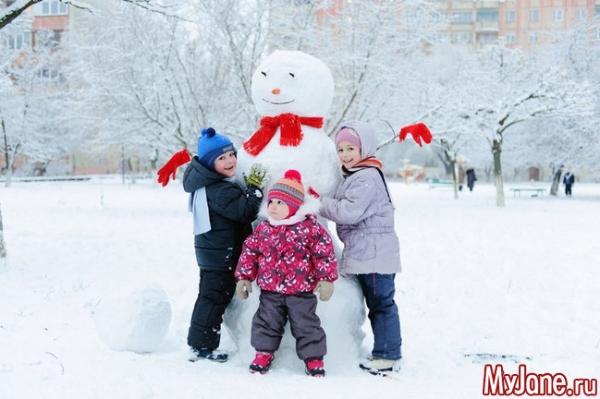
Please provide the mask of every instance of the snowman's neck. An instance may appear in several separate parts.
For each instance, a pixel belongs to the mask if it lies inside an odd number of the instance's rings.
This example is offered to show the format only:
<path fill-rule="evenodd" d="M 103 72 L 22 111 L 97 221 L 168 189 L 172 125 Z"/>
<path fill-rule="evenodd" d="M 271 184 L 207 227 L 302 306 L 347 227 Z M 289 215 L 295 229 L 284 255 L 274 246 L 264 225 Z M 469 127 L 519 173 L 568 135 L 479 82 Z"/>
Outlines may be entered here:
<path fill-rule="evenodd" d="M 259 129 L 243 144 L 245 151 L 254 156 L 258 155 L 266 146 L 276 134 L 279 127 L 280 129 L 280 145 L 296 147 L 301 143 L 303 137 L 302 130 L 302 125 L 317 128 L 323 127 L 323 117 L 303 117 L 289 113 L 285 113 L 275 117 L 261 117 Z"/>

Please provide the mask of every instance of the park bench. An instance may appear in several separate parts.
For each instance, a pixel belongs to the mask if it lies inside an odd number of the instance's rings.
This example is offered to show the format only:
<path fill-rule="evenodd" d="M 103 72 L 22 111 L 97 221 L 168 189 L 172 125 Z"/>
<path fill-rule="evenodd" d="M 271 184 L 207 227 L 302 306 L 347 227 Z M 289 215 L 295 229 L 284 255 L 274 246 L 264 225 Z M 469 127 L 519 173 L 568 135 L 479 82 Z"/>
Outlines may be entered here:
<path fill-rule="evenodd" d="M 454 182 L 450 180 L 441 180 L 439 179 L 435 178 L 429 180 L 429 186 L 430 188 L 441 187 L 452 187 L 454 184 Z"/>
<path fill-rule="evenodd" d="M 513 196 L 521 196 L 522 191 L 523 192 L 529 192 L 533 193 L 531 195 L 532 197 L 543 196 L 543 195 L 546 190 L 546 188 L 526 187 L 522 187 L 520 188 L 513 188 L 509 189 L 513 192 Z"/>

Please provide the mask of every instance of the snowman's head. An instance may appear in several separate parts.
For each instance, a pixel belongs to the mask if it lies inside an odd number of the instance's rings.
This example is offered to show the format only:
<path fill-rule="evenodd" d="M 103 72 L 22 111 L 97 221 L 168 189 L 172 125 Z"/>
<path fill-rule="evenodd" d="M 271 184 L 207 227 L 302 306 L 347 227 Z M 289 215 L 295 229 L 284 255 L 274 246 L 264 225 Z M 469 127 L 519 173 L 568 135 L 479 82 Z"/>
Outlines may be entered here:
<path fill-rule="evenodd" d="M 261 116 L 274 116 L 285 113 L 293 113 L 301 116 L 324 117 L 332 102 L 334 87 L 333 79 L 330 69 L 321 61 L 305 53 L 298 51 L 282 51 L 276 50 L 259 65 L 252 78 L 252 98 L 256 108 Z"/>

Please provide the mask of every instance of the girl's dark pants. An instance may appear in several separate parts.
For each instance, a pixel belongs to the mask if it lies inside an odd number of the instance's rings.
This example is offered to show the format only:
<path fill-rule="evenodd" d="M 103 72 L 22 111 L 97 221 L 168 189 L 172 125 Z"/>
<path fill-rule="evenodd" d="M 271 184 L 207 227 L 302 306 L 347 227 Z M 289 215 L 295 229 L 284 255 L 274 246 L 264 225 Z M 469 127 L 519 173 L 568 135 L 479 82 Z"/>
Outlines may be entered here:
<path fill-rule="evenodd" d="M 395 292 L 395 283 L 394 285 L 395 274 L 362 274 L 356 275 L 361 287 L 369 310 L 368 315 L 371 325 L 374 337 L 374 347 L 371 355 L 374 357 L 392 360 L 396 360 L 401 358 L 401 347 L 402 341 L 398 308 L 394 300 Z"/>

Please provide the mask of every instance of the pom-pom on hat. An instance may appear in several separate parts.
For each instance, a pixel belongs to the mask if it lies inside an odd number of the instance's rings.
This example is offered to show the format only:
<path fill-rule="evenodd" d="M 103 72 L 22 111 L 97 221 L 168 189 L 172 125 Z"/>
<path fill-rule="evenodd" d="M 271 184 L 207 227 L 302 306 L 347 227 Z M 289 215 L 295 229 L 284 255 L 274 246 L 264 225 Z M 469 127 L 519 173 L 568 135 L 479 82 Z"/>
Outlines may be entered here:
<path fill-rule="evenodd" d="M 197 155 L 201 164 L 212 171 L 214 171 L 214 163 L 217 158 L 228 151 L 233 151 L 237 156 L 237 152 L 231 140 L 225 136 L 216 132 L 211 126 L 210 128 L 203 129 L 199 138 L 197 148 Z"/>
<path fill-rule="evenodd" d="M 343 127 L 336 135 L 335 141 L 336 147 L 341 142 L 346 141 L 351 143 L 355 145 L 361 149 L 361 142 L 360 138 L 358 134 L 354 129 L 347 127 Z"/>
<path fill-rule="evenodd" d="M 268 201 L 274 198 L 278 199 L 287 204 L 290 209 L 290 213 L 288 217 L 294 215 L 302 204 L 303 204 L 305 195 L 304 187 L 301 181 L 301 174 L 295 170 L 291 169 L 286 171 L 283 178 L 277 181 L 271 188 L 267 196 Z"/>

